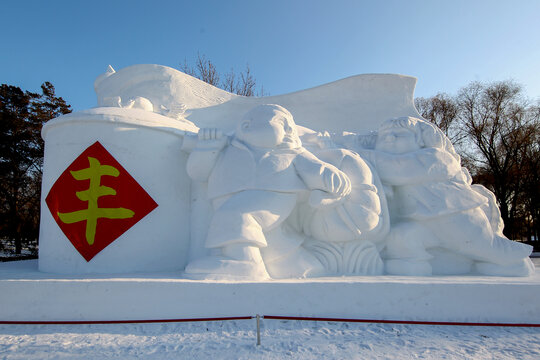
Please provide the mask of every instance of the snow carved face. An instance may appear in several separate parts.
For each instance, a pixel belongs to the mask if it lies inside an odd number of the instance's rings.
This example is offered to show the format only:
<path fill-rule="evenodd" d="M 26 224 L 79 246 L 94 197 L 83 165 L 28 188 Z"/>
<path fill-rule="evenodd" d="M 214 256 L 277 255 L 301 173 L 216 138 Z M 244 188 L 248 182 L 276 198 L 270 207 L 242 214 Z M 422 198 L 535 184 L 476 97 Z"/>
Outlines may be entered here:
<path fill-rule="evenodd" d="M 278 105 L 260 105 L 248 112 L 244 117 L 238 126 L 236 132 L 236 137 L 247 144 L 254 147 L 271 149 L 278 148 L 297 148 L 301 146 L 301 141 L 297 133 L 297 128 L 292 116 L 288 110 Z"/>
<path fill-rule="evenodd" d="M 394 154 L 401 154 L 418 150 L 421 148 L 417 141 L 415 133 L 410 129 L 399 127 L 393 127 L 380 130 L 377 139 L 375 147 L 376 150 Z"/>

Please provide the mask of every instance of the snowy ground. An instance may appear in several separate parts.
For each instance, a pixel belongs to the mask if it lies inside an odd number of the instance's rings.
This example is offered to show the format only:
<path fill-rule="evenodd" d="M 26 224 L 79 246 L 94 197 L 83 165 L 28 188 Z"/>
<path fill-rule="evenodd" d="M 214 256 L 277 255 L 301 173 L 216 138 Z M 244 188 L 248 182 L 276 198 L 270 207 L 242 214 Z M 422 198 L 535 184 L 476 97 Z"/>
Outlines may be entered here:
<path fill-rule="evenodd" d="M 0 359 L 139 359 L 279 359 L 283 358 L 306 359 L 407 359 L 411 358 L 436 359 L 536 359 L 540 358 L 540 328 L 517 328 L 368 324 L 324 322 L 262 320 L 261 345 L 256 346 L 255 320 L 238 320 L 240 321 L 185 323 L 106 325 L 79 325 L 75 326 L 59 325 L 0 325 Z"/>
<path fill-rule="evenodd" d="M 283 358 L 306 359 L 381 359 L 464 359 L 540 359 L 540 328 L 484 327 L 379 324 L 271 320 L 263 319 L 261 331 L 261 346 L 256 345 L 256 320 L 244 320 L 211 322 L 150 324 L 78 325 L 0 325 L 0 359 L 177 359 L 279 359 Z M 540 267 L 540 258 L 535 258 L 535 265 Z"/>

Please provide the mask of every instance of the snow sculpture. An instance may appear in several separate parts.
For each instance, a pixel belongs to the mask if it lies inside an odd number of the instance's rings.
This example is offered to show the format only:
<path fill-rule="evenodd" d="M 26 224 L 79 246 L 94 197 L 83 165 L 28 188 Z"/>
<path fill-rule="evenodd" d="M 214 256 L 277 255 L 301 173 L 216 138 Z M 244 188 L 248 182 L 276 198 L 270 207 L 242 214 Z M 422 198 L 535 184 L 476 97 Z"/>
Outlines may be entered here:
<path fill-rule="evenodd" d="M 239 124 L 234 135 L 230 140 L 215 129 L 203 129 L 199 131 L 199 139 L 188 160 L 188 173 L 194 181 L 208 182 L 208 198 L 212 200 L 214 211 L 207 235 L 206 247 L 215 250 L 211 256 L 193 261 L 186 267 L 186 273 L 206 277 L 234 276 L 254 279 L 313 276 L 328 273 L 314 254 L 303 247 L 303 232 L 297 230 L 301 226 L 307 230 L 306 235 L 313 235 L 318 241 L 352 241 L 364 231 L 372 230 L 378 225 L 380 209 L 375 187 L 369 183 L 371 179 L 369 168 L 357 157 L 352 154 L 341 153 L 341 159 L 335 159 L 363 182 L 355 186 L 355 197 L 351 196 L 352 184 L 348 176 L 330 163 L 322 161 L 303 147 L 293 118 L 289 111 L 278 105 L 260 105 L 247 113 Z M 368 259 L 375 264 L 357 266 L 356 271 L 382 273 L 382 264 L 375 247 L 367 246 L 364 250 L 375 260 Z M 307 203 L 314 208 L 320 208 L 310 214 L 298 214 L 310 219 L 296 220 L 296 227 L 287 221 L 299 203 Z M 363 206 L 346 206 L 352 197 Z M 329 212 L 327 207 L 337 207 L 337 211 Z"/>
<path fill-rule="evenodd" d="M 473 265 L 478 272 L 489 275 L 527 276 L 533 272 L 534 267 L 529 258 L 532 247 L 509 240 L 501 232 L 500 220 L 496 216 L 494 199 L 484 187 L 470 186 L 470 176 L 466 170 L 461 168 L 459 156 L 455 152 L 451 143 L 441 131 L 432 124 L 416 118 L 402 117 L 384 122 L 379 129 L 374 150 L 359 149 L 360 154 L 371 162 L 384 183 L 392 191 L 387 191 L 392 217 L 392 228 L 387 240 L 384 254 L 386 272 L 390 274 L 419 275 L 469 273 Z"/>
<path fill-rule="evenodd" d="M 388 74 L 359 75 L 296 93 L 259 98 L 247 98 L 220 90 L 178 71 L 159 65 L 134 65 L 117 72 L 111 67 L 94 82 L 99 107 L 55 118 L 44 126 L 45 152 L 42 192 L 39 267 L 42 271 L 71 274 L 182 271 L 190 278 L 232 278 L 253 280 L 341 275 L 420 275 L 477 273 L 490 275 L 527 276 L 535 270 L 528 257 L 532 247 L 508 240 L 502 233 L 503 225 L 494 194 L 482 186 L 473 184 L 467 170 L 462 167 L 452 145 L 440 130 L 421 119 L 413 104 L 414 77 Z M 102 212 L 121 208 L 129 209 L 129 219 Z M 94 176 L 79 176 L 84 170 L 109 169 Z M 149 199 L 142 211 L 137 205 L 143 193 Z M 75 217 L 68 221 L 59 216 L 68 213 Z"/>

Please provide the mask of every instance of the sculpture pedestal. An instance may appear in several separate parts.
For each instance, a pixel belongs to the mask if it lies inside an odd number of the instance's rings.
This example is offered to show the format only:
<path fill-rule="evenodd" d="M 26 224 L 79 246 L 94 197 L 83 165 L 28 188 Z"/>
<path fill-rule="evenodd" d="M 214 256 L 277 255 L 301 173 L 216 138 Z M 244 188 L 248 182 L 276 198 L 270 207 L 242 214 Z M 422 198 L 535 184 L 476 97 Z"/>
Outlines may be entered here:
<path fill-rule="evenodd" d="M 262 315 L 412 321 L 486 323 L 517 323 L 540 324 L 540 305 L 537 300 L 540 296 L 540 271 L 528 278 L 478 277 L 474 276 L 420 277 L 387 276 L 332 278 L 254 282 L 195 281 L 182 279 L 182 273 L 168 273 L 108 275 L 63 276 L 39 272 L 36 260 L 0 263 L 0 321 L 81 321 L 185 319 Z"/>

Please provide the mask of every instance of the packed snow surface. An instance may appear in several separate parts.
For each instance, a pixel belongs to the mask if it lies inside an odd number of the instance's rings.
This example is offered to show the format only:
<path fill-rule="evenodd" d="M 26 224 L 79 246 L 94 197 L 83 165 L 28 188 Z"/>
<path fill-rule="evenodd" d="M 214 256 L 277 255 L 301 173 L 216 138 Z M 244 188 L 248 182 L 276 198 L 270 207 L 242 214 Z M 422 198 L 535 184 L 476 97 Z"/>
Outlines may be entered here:
<path fill-rule="evenodd" d="M 237 321 L 153 324 L 85 325 L 0 325 L 0 359 L 217 359 L 413 359 L 540 359 L 540 328 L 518 328 L 369 324 L 327 322 L 262 320 L 260 347 L 256 345 L 256 320 L 239 320 Z"/>
<path fill-rule="evenodd" d="M 256 346 L 256 319 L 230 321 L 140 324 L 84 325 L 0 325 L 0 359 L 139 359 L 170 359 L 174 358 L 197 359 L 281 359 L 285 358 L 304 359 L 463 359 L 540 359 L 540 327 L 482 327 L 351 323 L 339 322 L 282 320 L 265 319 L 261 320 L 261 346 Z M 534 258 L 535 266 L 540 265 L 540 258 Z"/>

